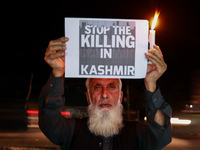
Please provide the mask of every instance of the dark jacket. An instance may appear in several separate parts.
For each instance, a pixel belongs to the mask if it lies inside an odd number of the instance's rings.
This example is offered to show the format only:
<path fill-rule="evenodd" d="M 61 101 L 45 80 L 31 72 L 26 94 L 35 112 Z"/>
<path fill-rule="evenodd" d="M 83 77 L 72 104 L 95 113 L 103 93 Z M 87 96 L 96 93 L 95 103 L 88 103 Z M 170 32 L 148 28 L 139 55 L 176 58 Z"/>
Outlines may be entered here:
<path fill-rule="evenodd" d="M 87 124 L 87 118 L 83 119 L 65 118 L 60 113 L 64 105 L 64 77 L 56 78 L 51 75 L 47 83 L 41 91 L 40 99 L 39 104 L 40 104 L 39 117 L 39 125 L 42 131 L 46 136 L 50 140 L 54 143 L 60 145 L 62 150 L 78 150 L 82 149 L 89 150 L 97 150 L 103 148 L 103 137 L 92 134 L 89 130 Z M 124 121 L 124 126 L 121 130 L 119 134 L 112 137 L 112 149 L 115 150 L 160 150 L 164 147 L 171 142 L 171 130 L 170 117 L 172 112 L 171 108 L 165 101 L 162 97 L 159 88 L 153 93 L 146 91 L 146 103 L 147 125 L 137 122 Z M 154 119 L 155 114 L 158 109 L 162 110 L 165 114 L 165 126 L 163 127 L 156 123 Z"/>

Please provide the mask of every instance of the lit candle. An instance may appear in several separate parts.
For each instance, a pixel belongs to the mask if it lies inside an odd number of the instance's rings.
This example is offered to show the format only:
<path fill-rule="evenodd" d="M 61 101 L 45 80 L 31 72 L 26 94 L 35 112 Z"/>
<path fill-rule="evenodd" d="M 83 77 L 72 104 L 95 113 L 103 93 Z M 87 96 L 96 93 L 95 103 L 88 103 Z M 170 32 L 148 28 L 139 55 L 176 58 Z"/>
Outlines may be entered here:
<path fill-rule="evenodd" d="M 149 33 L 149 49 L 153 49 L 153 45 L 155 44 L 155 30 L 154 29 L 157 23 L 157 20 L 160 12 L 157 12 L 156 10 L 153 21 L 152 22 L 151 29 Z M 148 61 L 148 64 L 152 64 L 152 62 L 150 61 Z"/>
<path fill-rule="evenodd" d="M 152 49 L 153 49 L 153 45 L 155 44 L 155 30 L 152 30 L 151 28 L 149 35 L 149 48 Z"/>
<path fill-rule="evenodd" d="M 149 35 L 149 41 L 150 47 L 148 48 L 153 49 L 153 45 L 155 44 L 155 30 L 154 29 L 156 25 L 158 17 L 160 12 L 157 12 L 156 10 L 155 14 L 151 27 L 151 29 Z"/>

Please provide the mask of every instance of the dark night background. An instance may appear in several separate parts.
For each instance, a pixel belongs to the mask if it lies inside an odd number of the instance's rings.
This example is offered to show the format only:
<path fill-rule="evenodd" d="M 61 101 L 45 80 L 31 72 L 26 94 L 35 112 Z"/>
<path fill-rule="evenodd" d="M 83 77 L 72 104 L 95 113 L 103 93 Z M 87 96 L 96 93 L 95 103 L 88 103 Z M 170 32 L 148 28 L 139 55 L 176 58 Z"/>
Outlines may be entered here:
<path fill-rule="evenodd" d="M 156 28 L 156 42 L 161 48 L 163 52 L 165 61 L 168 65 L 168 70 L 159 80 L 159 85 L 166 100 L 175 108 L 181 106 L 186 101 L 190 100 L 191 94 L 191 80 L 196 74 L 200 68 L 199 58 L 200 50 L 199 46 L 200 40 L 199 34 L 200 30 L 199 22 L 200 16 L 199 9 L 197 1 L 179 1 L 143 0 L 98 0 L 94 1 L 90 0 L 82 1 L 75 0 L 71 1 L 64 0 L 48 1 L 36 1 L 30 0 L 28 1 L 20 2 L 16 1 L 5 4 L 5 10 L 2 14 L 2 20 L 1 24 L 3 25 L 1 35 L 3 42 L 1 42 L 1 73 L 0 82 L 2 95 L 1 96 L 0 101 L 5 101 L 19 99 L 25 99 L 27 95 L 28 91 L 31 73 L 34 74 L 32 92 L 30 98 L 33 99 L 37 99 L 42 86 L 44 85 L 51 71 L 51 69 L 44 61 L 43 57 L 49 41 L 64 36 L 64 17 L 82 17 L 105 18 L 138 19 L 144 19 L 151 20 L 153 17 L 156 9 L 160 10 L 159 23 Z M 122 81 L 136 87 L 143 83 L 141 80 L 133 80 L 125 81 Z M 78 85 L 79 82 L 83 83 L 83 80 L 79 79 L 66 79 L 70 86 L 74 82 Z"/>

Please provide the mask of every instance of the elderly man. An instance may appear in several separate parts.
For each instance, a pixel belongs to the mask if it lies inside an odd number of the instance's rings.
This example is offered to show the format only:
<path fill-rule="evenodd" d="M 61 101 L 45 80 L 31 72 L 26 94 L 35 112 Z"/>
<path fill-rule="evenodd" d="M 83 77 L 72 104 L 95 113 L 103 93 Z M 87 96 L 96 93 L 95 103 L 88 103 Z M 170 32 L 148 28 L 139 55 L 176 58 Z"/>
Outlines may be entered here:
<path fill-rule="evenodd" d="M 139 122 L 123 120 L 123 108 L 122 104 L 123 94 L 121 90 L 122 84 L 120 79 L 104 79 L 90 78 L 86 80 L 87 94 L 86 93 L 88 104 L 88 111 L 89 117 L 83 119 L 65 118 L 61 115 L 61 111 L 64 105 L 64 87 L 65 57 L 66 43 L 69 39 L 66 37 L 62 37 L 58 39 L 50 41 L 44 57 L 45 61 L 52 67 L 52 73 L 47 83 L 41 91 L 40 100 L 39 125 L 43 133 L 54 143 L 60 145 L 62 150 L 98 150 L 96 149 L 109 150 L 159 150 L 166 146 L 171 140 L 171 126 L 170 124 L 171 108 L 162 97 L 159 89 L 156 83 L 157 81 L 166 70 L 167 67 L 164 61 L 162 53 L 160 49 L 157 45 L 154 45 L 154 49 L 150 49 L 144 55 L 154 64 L 148 65 L 147 72 L 144 82 L 146 89 L 146 105 L 147 125 Z"/>

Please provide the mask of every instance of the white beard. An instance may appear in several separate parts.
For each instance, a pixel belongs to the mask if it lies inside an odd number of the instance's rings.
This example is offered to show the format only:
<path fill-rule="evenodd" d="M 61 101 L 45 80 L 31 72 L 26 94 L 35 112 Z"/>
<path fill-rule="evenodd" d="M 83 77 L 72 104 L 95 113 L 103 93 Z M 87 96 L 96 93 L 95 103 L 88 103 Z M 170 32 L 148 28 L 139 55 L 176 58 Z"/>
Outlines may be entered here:
<path fill-rule="evenodd" d="M 118 103 L 117 106 L 113 106 L 111 109 L 107 108 L 103 108 L 99 109 L 97 106 L 97 108 L 92 104 L 91 103 L 88 107 L 89 118 L 88 122 L 89 130 L 96 135 L 107 137 L 109 137 L 118 134 L 120 130 L 123 126 L 123 115 L 122 117 L 123 108 L 122 104 Z"/>

